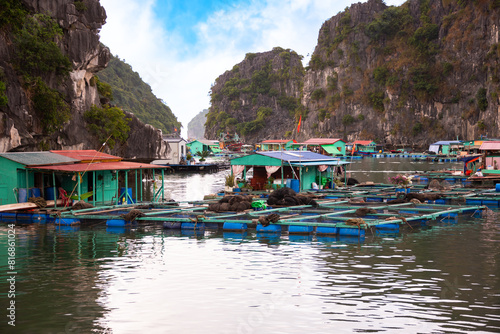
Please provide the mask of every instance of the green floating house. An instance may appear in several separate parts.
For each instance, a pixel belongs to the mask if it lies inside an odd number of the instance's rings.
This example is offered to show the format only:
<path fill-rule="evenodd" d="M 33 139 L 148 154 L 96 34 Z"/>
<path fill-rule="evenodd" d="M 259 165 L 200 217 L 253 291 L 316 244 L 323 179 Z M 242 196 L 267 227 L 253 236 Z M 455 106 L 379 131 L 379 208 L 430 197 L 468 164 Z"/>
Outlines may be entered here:
<path fill-rule="evenodd" d="M 370 140 L 358 140 L 353 142 L 352 147 L 352 153 L 355 153 L 363 155 L 370 155 L 378 152 L 379 148 L 375 142 Z"/>
<path fill-rule="evenodd" d="M 207 151 L 215 153 L 220 153 L 221 151 L 220 147 L 219 146 L 219 141 L 213 140 L 197 139 L 186 144 L 186 145 L 190 150 L 192 155 L 196 155 L 198 151 L 199 152 L 202 152 Z"/>
<path fill-rule="evenodd" d="M 346 142 L 340 139 L 332 138 L 312 138 L 300 144 L 300 145 L 305 147 L 305 149 L 311 151 L 315 151 L 321 154 L 333 156 L 345 156 Z"/>
<path fill-rule="evenodd" d="M 120 157 L 110 155 L 93 150 L 61 150 L 59 151 L 27 152 L 16 152 L 0 153 L 0 205 L 24 202 L 31 197 L 43 197 L 48 200 L 54 200 L 62 197 L 66 197 L 78 200 L 86 200 L 95 206 L 120 203 L 124 202 L 143 201 L 143 190 L 142 183 L 144 170 L 154 178 L 155 170 L 160 170 L 162 177 L 165 169 L 156 165 L 123 161 Z M 158 191 L 154 190 L 150 197 L 154 201 L 163 197 L 163 188 L 160 184 Z M 132 198 L 135 190 L 135 199 Z"/>
<path fill-rule="evenodd" d="M 456 140 L 454 141 L 439 141 L 434 143 L 430 145 L 428 150 L 437 154 L 452 155 L 460 154 L 458 153 L 463 149 L 463 145 L 462 142 Z"/>
<path fill-rule="evenodd" d="M 298 143 L 294 140 L 266 140 L 260 143 L 259 142 L 261 152 L 262 151 L 274 151 L 289 150 L 293 150 L 294 145 Z"/>
<path fill-rule="evenodd" d="M 332 180 L 336 177 L 342 177 L 345 181 L 345 165 L 350 163 L 332 157 L 309 151 L 270 151 L 268 152 L 261 152 L 237 158 L 231 159 L 231 173 L 237 177 L 242 173 L 242 178 L 246 180 L 246 175 L 249 170 L 253 168 L 253 176 L 249 183 L 254 190 L 261 190 L 268 189 L 271 179 L 275 185 L 287 186 L 298 192 L 312 188 L 314 183 L 321 185 L 324 180 Z"/>

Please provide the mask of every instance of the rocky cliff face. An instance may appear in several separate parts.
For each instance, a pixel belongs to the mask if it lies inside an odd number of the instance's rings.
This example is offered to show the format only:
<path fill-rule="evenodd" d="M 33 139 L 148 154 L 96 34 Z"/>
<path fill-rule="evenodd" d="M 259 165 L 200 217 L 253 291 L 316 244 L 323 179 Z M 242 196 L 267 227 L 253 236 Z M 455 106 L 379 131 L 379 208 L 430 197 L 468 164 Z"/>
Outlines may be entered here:
<path fill-rule="evenodd" d="M 300 96 L 300 107 L 295 109 L 295 115 L 303 115 L 301 131 L 297 139 L 301 140 L 313 137 L 342 138 L 347 141 L 359 139 L 370 139 L 386 145 L 401 145 L 423 148 L 433 141 L 456 139 L 469 140 L 484 135 L 491 137 L 500 137 L 499 123 L 500 103 L 500 49 L 499 38 L 500 6 L 497 1 L 411 0 L 399 7 L 388 7 L 380 0 L 370 0 L 365 3 L 354 4 L 349 8 L 326 21 L 320 29 L 317 45 L 301 82 L 296 84 L 297 90 L 286 92 L 291 96 Z M 264 132 L 275 129 L 273 138 L 278 139 L 285 135 L 284 130 L 273 125 L 260 131 Z M 226 73 L 218 79 L 218 87 L 222 86 L 228 78 Z M 226 107 L 219 110 L 233 115 L 238 114 Z M 212 107 L 222 108 L 219 104 L 213 103 Z"/>
<path fill-rule="evenodd" d="M 297 118 L 295 112 L 299 105 L 300 93 L 304 72 L 300 56 L 293 51 L 277 47 L 271 51 L 263 53 L 247 54 L 244 61 L 234 66 L 231 71 L 227 71 L 216 80 L 216 84 L 212 87 L 211 96 L 212 105 L 207 116 L 207 121 L 205 125 L 205 138 L 217 139 L 223 132 L 238 133 L 245 142 L 253 143 L 282 136 L 294 129 Z"/>
<path fill-rule="evenodd" d="M 191 139 L 203 139 L 205 134 L 205 127 L 206 117 L 208 113 L 208 109 L 204 109 L 204 110 L 197 114 L 188 124 L 187 130 L 188 138 Z"/>
<path fill-rule="evenodd" d="M 15 64 L 16 50 L 12 30 L 7 27 L 0 36 L 0 65 L 3 71 L 8 104 L 0 109 L 0 152 L 11 151 L 32 151 L 47 149 L 96 149 L 101 145 L 95 141 L 86 129 L 83 113 L 93 105 L 100 106 L 99 94 L 93 78 L 94 74 L 106 67 L 110 58 L 110 50 L 100 45 L 98 32 L 105 22 L 106 14 L 104 9 L 97 0 L 74 1 L 70 0 L 21 0 L 22 5 L 29 15 L 43 13 L 53 18 L 62 29 L 62 37 L 56 41 L 63 54 L 69 58 L 71 65 L 69 75 L 61 77 L 50 73 L 44 73 L 41 77 L 48 87 L 59 92 L 70 108 L 70 120 L 64 123 L 63 128 L 53 133 L 47 133 L 42 126 L 40 116 L 35 110 L 28 82 L 23 78 Z M 161 132 L 150 129 L 130 115 L 133 120 L 131 124 L 131 139 L 136 139 L 123 145 L 116 145 L 113 150 L 106 150 L 114 155 L 119 153 L 126 158 L 138 157 L 145 158 L 149 154 L 154 154 L 148 158 L 164 158 L 168 151 L 161 137 Z"/>

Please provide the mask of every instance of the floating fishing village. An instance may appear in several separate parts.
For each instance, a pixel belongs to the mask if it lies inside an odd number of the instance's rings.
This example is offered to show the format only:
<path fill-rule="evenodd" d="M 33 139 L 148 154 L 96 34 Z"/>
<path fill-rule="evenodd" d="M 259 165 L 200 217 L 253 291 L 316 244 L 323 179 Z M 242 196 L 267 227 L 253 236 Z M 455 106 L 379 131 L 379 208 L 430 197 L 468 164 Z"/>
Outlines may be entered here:
<path fill-rule="evenodd" d="M 386 334 L 443 333 L 500 333 L 500 0 L 381 0 L 291 1 L 53 0 L 0 0 L 0 260 L 0 333 L 225 334 L 381 333 Z"/>
<path fill-rule="evenodd" d="M 124 161 L 119 157 L 92 150 L 0 153 L 3 186 L 0 198 L 4 204 L 0 205 L 0 220 L 5 223 L 28 224 L 51 224 L 71 226 L 104 222 L 109 227 L 131 227 L 143 224 L 161 224 L 163 228 L 202 231 L 209 229 L 242 232 L 252 229 L 259 233 L 334 235 L 359 237 L 384 231 L 396 232 L 425 225 L 429 221 L 457 220 L 459 216 L 480 216 L 483 210 L 500 207 L 500 172 L 497 168 L 500 157 L 500 141 L 483 141 L 464 144 L 457 141 L 443 141 L 432 144 L 426 154 L 402 152 L 386 152 L 373 142 L 366 141 L 347 144 L 341 140 L 315 138 L 303 143 L 280 141 L 266 141 L 250 152 L 230 151 L 213 141 L 182 143 L 178 163 L 155 161 L 151 164 Z M 349 176 L 349 165 L 353 159 L 376 159 L 382 157 L 396 157 L 421 160 L 434 159 L 438 161 L 463 161 L 464 170 L 448 170 L 390 176 L 391 183 L 359 182 Z M 207 194 L 203 200 L 189 201 L 165 200 L 163 181 L 172 173 L 187 172 L 178 166 L 198 166 L 191 172 L 212 172 L 216 168 L 229 168 L 224 189 L 215 194 Z M 207 154 L 200 154 L 198 163 L 193 162 L 191 150 L 229 157 L 222 165 L 203 164 Z"/>

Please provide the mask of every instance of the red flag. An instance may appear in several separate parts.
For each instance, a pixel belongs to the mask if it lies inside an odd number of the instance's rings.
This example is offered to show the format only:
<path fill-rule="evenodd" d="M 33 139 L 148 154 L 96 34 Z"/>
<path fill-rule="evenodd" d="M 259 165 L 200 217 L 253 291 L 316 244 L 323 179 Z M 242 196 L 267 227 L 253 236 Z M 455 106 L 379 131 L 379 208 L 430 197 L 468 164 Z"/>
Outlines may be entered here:
<path fill-rule="evenodd" d="M 301 121 L 302 116 L 300 114 L 299 122 L 298 123 L 297 132 L 299 132 L 300 131 Z"/>

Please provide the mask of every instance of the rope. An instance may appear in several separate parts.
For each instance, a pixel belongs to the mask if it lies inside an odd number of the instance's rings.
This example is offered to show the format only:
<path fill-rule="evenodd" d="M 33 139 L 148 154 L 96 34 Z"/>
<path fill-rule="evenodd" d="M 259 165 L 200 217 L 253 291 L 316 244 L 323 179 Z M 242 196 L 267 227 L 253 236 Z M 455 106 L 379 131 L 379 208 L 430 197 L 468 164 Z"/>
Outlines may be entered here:
<path fill-rule="evenodd" d="M 367 227 L 368 227 L 368 224 L 361 218 L 353 218 L 346 220 L 345 224 L 347 225 L 358 226 L 358 229 L 360 229 L 363 224 Z"/>
<path fill-rule="evenodd" d="M 273 213 L 266 216 L 259 216 L 258 221 L 262 226 L 266 227 L 270 225 L 270 223 L 275 223 L 279 221 L 280 219 L 280 215 L 275 213 Z"/>
<path fill-rule="evenodd" d="M 83 201 L 79 201 L 72 206 L 72 210 L 79 210 L 84 209 L 91 208 L 95 207 L 91 204 Z"/>
<path fill-rule="evenodd" d="M 40 208 L 45 208 L 47 205 L 46 200 L 42 197 L 30 197 L 27 201 L 35 204 Z"/>
<path fill-rule="evenodd" d="M 120 217 L 124 218 L 127 221 L 133 222 L 137 217 L 142 217 L 146 215 L 142 212 L 138 210 L 132 209 L 129 213 L 120 215 Z"/>
<path fill-rule="evenodd" d="M 402 216 L 397 217 L 395 216 L 391 217 L 389 217 L 385 219 L 385 221 L 400 220 L 404 221 L 412 230 L 413 228 L 408 222 L 406 218 Z"/>

